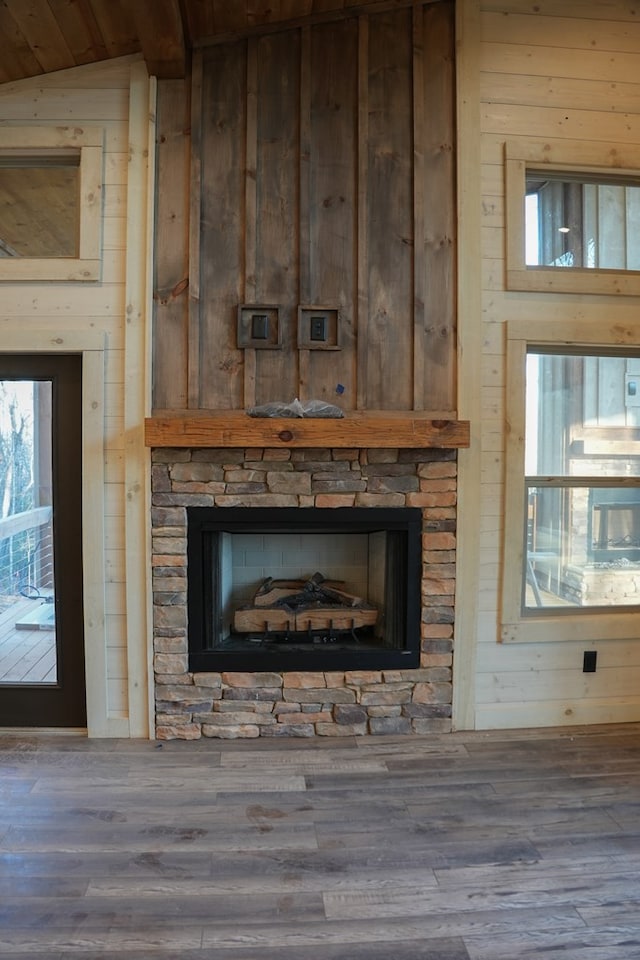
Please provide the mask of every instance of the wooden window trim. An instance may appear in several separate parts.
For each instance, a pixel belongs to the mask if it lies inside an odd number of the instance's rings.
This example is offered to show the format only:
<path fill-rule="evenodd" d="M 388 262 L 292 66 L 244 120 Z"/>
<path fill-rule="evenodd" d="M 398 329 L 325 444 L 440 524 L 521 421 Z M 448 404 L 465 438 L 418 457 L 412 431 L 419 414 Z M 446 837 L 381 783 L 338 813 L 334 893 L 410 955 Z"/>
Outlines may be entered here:
<path fill-rule="evenodd" d="M 525 258 L 525 181 L 527 169 L 546 168 L 554 172 L 574 175 L 587 174 L 603 176 L 614 171 L 616 175 L 638 178 L 640 171 L 640 148 L 628 145 L 613 150 L 606 143 L 573 141 L 569 144 L 552 144 L 547 141 L 519 140 L 505 142 L 506 288 L 515 291 L 639 296 L 640 292 L 640 271 L 593 268 L 571 268 L 527 265 Z"/>
<path fill-rule="evenodd" d="M 584 346 L 609 350 L 613 347 L 635 349 L 640 341 L 640 323 L 621 326 L 597 320 L 572 321 L 553 324 L 553 336 L 548 321 L 510 320 L 506 325 L 506 432 L 501 607 L 501 620 L 499 638 L 501 642 L 536 642 L 581 641 L 612 639 L 632 639 L 638 637 L 638 609 L 610 612 L 598 608 L 593 610 L 566 608 L 559 613 L 557 608 L 545 615 L 524 616 L 521 607 L 526 522 L 524 490 L 525 470 L 525 379 L 527 350 L 531 347 L 555 347 L 566 344 L 568 350 Z"/>
<path fill-rule="evenodd" d="M 102 128 L 52 127 L 16 127 L 2 127 L 0 156 L 34 154 L 50 155 L 64 151 L 79 156 L 80 199 L 79 206 L 79 235 L 78 258 L 0 258 L 0 281 L 94 281 L 100 279 L 100 232 L 102 213 L 103 133 Z"/>

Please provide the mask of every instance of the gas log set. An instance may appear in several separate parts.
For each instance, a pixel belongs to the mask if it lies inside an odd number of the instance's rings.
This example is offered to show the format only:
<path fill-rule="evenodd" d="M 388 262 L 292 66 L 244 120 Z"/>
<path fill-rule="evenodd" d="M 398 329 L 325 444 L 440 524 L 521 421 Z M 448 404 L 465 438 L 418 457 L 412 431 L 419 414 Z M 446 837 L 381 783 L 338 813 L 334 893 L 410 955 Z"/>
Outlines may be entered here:
<path fill-rule="evenodd" d="M 329 643 L 347 637 L 357 642 L 359 638 L 358 631 L 375 626 L 378 616 L 378 608 L 363 599 L 344 590 L 342 582 L 325 579 L 323 575 L 317 572 L 307 580 L 301 579 L 289 580 L 266 578 L 255 593 L 251 603 L 243 605 L 235 611 L 233 621 L 234 632 L 249 635 L 255 642 L 304 641 L 315 643 Z"/>

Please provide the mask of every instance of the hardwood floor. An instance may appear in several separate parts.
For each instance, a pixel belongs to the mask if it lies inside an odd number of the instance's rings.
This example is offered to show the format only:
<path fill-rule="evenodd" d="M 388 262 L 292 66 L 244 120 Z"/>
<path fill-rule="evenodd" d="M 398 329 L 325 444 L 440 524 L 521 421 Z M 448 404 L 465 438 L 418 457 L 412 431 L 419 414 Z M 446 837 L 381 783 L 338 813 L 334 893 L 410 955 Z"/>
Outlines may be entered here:
<path fill-rule="evenodd" d="M 633 960 L 640 958 L 640 724 L 609 727 L 421 737 L 303 741 L 288 740 L 171 742 L 92 741 L 72 736 L 0 731 L 0 956 L 5 960 L 259 960 Z"/>

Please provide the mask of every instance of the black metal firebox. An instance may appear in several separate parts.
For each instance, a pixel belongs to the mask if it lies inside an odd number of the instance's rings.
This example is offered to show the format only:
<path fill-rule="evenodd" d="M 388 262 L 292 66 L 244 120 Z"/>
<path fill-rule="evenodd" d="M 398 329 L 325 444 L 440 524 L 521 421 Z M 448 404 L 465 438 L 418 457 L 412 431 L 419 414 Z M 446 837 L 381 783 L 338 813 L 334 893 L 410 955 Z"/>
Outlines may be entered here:
<path fill-rule="evenodd" d="M 419 665 L 422 512 L 415 508 L 192 508 L 187 509 L 189 668 L 193 672 L 376 669 L 412 668 Z"/>

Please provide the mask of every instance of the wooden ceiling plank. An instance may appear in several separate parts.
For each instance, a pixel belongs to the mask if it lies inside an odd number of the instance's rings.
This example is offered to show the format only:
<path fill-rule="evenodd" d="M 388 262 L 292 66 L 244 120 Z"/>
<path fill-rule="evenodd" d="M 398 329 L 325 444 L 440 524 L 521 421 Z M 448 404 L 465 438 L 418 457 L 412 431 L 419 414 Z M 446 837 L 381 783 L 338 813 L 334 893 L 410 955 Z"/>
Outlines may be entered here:
<path fill-rule="evenodd" d="M 43 73 L 43 68 L 33 54 L 24 36 L 4 5 L 0 4 L 0 81 L 4 82 L 25 77 L 36 76 Z"/>
<path fill-rule="evenodd" d="M 214 13 L 212 0 L 180 0 L 183 17 L 185 23 L 188 31 L 190 41 L 196 37 L 212 35 L 215 31 Z"/>
<path fill-rule="evenodd" d="M 42 3 L 42 0 L 3 0 L 3 4 L 24 37 L 32 53 L 44 72 L 51 72 L 75 66 L 75 61 L 48 3 Z"/>
<path fill-rule="evenodd" d="M 247 26 L 257 26 L 266 23 L 279 22 L 282 18 L 279 0 L 247 0 Z"/>
<path fill-rule="evenodd" d="M 312 13 L 321 13 L 334 11 L 343 9 L 345 5 L 344 0 L 313 0 L 312 9 Z"/>
<path fill-rule="evenodd" d="M 131 8 L 132 4 L 122 0 L 90 0 L 92 11 L 103 38 L 109 57 L 119 57 L 139 52 L 141 48 L 137 33 L 136 27 L 131 15 Z"/>
<path fill-rule="evenodd" d="M 229 0 L 211 0 L 213 9 L 214 25 L 214 34 L 244 32 L 247 27 L 247 0 L 235 0 L 235 2 L 229 2 Z"/>
<path fill-rule="evenodd" d="M 176 79 L 185 77 L 187 59 L 182 21 L 178 0 L 138 0 L 131 8 L 149 73 L 161 79 Z"/>
<path fill-rule="evenodd" d="M 51 9 L 71 51 L 77 65 L 86 64 L 104 60 L 109 57 L 103 38 L 96 20 L 89 0 L 48 0 Z"/>
<path fill-rule="evenodd" d="M 296 18 L 309 16 L 313 10 L 313 0 L 280 0 L 280 19 L 283 21 Z"/>

